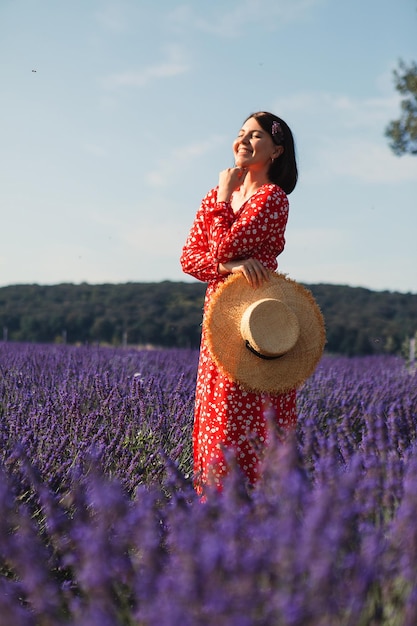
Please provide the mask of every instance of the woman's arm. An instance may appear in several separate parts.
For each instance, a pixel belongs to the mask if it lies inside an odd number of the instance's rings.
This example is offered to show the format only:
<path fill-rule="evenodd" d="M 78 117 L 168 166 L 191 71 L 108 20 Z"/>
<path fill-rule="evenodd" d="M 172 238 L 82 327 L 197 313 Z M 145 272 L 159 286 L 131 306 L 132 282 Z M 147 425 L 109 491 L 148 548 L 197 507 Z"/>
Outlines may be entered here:
<path fill-rule="evenodd" d="M 214 192 L 212 190 L 204 199 L 198 211 L 182 251 L 180 259 L 181 265 L 184 272 L 204 282 L 207 282 L 219 276 L 217 260 L 213 257 L 209 246 L 206 229 L 205 214 L 207 206 L 210 202 L 210 198 Z"/>
<path fill-rule="evenodd" d="M 181 255 L 182 270 L 198 279 L 206 282 L 223 274 L 241 272 L 253 286 L 266 279 L 265 258 L 271 259 L 266 265 L 271 270 L 276 269 L 276 258 L 284 248 L 285 243 L 284 234 L 288 216 L 288 200 L 286 194 L 276 185 L 268 185 L 255 193 L 239 216 L 235 216 L 229 202 L 217 202 L 217 191 L 213 190 L 206 195 L 197 214 Z M 257 257 L 262 257 L 263 263 L 259 261 Z"/>

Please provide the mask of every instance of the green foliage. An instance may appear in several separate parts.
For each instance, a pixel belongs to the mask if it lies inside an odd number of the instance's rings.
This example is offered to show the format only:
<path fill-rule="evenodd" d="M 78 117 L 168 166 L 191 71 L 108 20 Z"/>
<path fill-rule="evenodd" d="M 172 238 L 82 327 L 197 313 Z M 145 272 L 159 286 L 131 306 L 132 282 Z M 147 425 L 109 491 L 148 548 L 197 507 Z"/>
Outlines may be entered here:
<path fill-rule="evenodd" d="M 416 314 L 417 310 L 417 294 L 404 294 L 389 291 L 377 292 L 365 288 L 320 284 L 309 286 L 324 314 L 327 330 L 327 343 L 326 347 L 329 352 L 348 355 L 393 354 L 400 354 L 405 337 L 413 336 L 417 328 Z"/>
<path fill-rule="evenodd" d="M 204 284 L 188 284 L 163 282 L 141 284 L 131 283 L 116 285 L 112 284 L 92 285 L 84 283 L 80 285 L 62 284 L 53 286 L 21 285 L 0 288 L 0 328 L 9 340 L 20 341 L 86 343 L 97 342 L 113 345 L 120 345 L 125 342 L 131 345 L 143 345 L 150 344 L 165 347 L 198 347 L 205 288 Z"/>
<path fill-rule="evenodd" d="M 398 69 L 394 71 L 395 86 L 397 90 L 403 97 L 401 104 L 401 115 L 400 119 L 393 121 L 387 126 L 385 134 L 390 141 L 390 147 L 396 155 L 400 156 L 407 153 L 413 155 L 417 154 L 417 63 L 413 62 L 408 66 L 400 60 Z"/>
<path fill-rule="evenodd" d="M 159 283 L 137 283 L 90 285 L 59 284 L 54 286 L 18 285 L 0 288 L 0 333 L 9 340 L 42 343 L 97 343 L 111 345 L 153 345 L 163 347 L 199 348 L 205 287 L 204 282 L 178 283 L 166 281 Z M 318 284 L 309 286 L 324 314 L 327 330 L 327 352 L 347 355 L 400 354 L 407 339 L 416 333 L 417 293 L 376 292 L 367 289 L 333 285 Z"/>

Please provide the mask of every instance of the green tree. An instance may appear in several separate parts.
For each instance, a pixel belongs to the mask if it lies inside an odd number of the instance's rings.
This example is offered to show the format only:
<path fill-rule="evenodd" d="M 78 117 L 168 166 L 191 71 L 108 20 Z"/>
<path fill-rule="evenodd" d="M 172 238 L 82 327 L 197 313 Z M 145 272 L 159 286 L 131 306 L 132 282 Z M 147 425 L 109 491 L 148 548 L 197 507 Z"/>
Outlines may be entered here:
<path fill-rule="evenodd" d="M 394 72 L 395 86 L 397 90 L 403 97 L 401 103 L 401 115 L 400 119 L 390 122 L 386 129 L 385 134 L 389 140 L 389 144 L 394 153 L 398 156 L 405 154 L 417 155 L 417 63 L 413 62 L 408 66 L 405 62 L 401 60 L 398 67 Z"/>

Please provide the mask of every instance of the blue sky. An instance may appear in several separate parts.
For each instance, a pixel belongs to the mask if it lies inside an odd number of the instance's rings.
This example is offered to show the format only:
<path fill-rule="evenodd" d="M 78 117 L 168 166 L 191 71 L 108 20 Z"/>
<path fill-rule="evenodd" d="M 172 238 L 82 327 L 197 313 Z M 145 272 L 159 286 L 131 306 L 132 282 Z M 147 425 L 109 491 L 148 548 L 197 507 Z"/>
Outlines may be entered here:
<path fill-rule="evenodd" d="M 394 157 L 383 134 L 387 123 L 399 115 L 399 97 L 394 88 L 392 73 L 399 60 L 417 60 L 417 2 L 413 0 L 263 0 L 194 2 L 121 0 L 0 0 L 0 205 L 1 215 L 0 284 L 109 283 L 190 280 L 180 269 L 179 255 L 203 195 L 217 184 L 219 170 L 233 165 L 231 143 L 248 113 L 269 109 L 285 119 L 295 134 L 300 174 L 299 184 L 291 196 L 286 249 L 279 258 L 279 269 L 300 282 L 342 284 L 417 293 L 417 156 Z"/>

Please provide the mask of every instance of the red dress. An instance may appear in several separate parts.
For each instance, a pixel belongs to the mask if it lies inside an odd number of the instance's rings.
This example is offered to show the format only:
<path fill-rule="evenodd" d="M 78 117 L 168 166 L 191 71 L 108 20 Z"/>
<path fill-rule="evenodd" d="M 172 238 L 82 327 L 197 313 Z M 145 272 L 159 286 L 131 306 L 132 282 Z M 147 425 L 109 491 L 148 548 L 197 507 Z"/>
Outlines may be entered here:
<path fill-rule="evenodd" d="M 224 449 L 231 449 L 241 469 L 252 485 L 259 476 L 259 451 L 266 444 L 268 416 L 272 416 L 281 429 L 293 428 L 296 423 L 296 390 L 278 395 L 250 392 L 223 375 L 213 361 L 207 346 L 203 325 L 196 389 L 193 437 L 194 467 L 198 491 L 204 483 L 211 482 L 221 488 L 222 477 L 228 472 Z M 226 277 L 218 273 L 218 264 L 233 260 L 255 257 L 265 266 L 273 271 L 277 269 L 277 256 L 283 251 L 285 243 L 284 233 L 288 217 L 288 199 L 283 190 L 275 184 L 266 184 L 256 191 L 235 214 L 230 203 L 217 202 L 217 188 L 210 191 L 202 201 L 181 255 L 181 263 L 183 271 L 208 284 L 204 308 L 205 312 L 215 289 Z"/>

